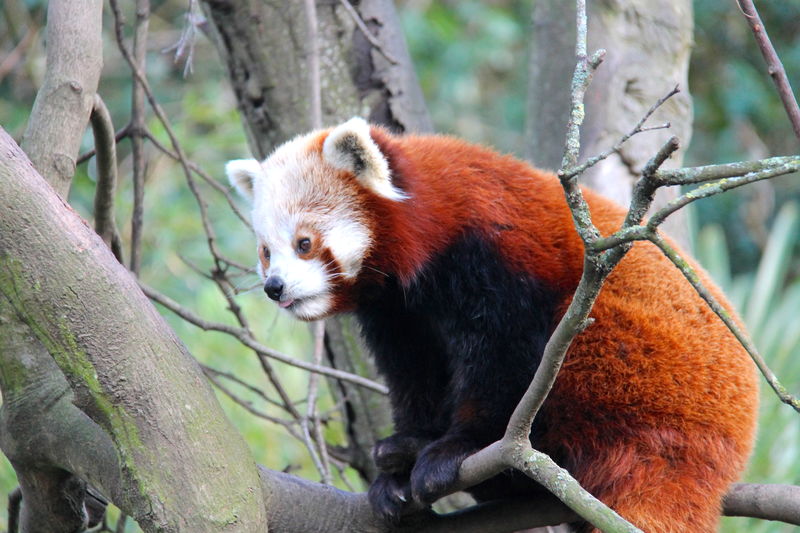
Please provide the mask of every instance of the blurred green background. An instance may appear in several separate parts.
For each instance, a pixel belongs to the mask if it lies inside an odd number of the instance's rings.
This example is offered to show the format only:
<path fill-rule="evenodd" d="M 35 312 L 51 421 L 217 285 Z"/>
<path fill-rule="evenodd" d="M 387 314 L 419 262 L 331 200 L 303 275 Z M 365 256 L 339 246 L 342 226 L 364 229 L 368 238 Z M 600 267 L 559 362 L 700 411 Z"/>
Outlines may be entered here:
<path fill-rule="evenodd" d="M 530 0 L 404 0 L 397 2 L 411 52 L 437 130 L 522 154 Z M 693 217 L 694 253 L 736 304 L 767 361 L 791 392 L 800 393 L 800 249 L 799 228 L 800 177 L 795 175 L 764 182 L 698 204 Z M 694 133 L 686 162 L 689 166 L 794 153 L 799 149 L 752 37 L 734 2 L 695 1 L 696 40 L 689 83 L 695 106 Z M 196 44 L 193 72 L 184 78 L 183 67 L 162 51 L 178 41 L 188 1 L 153 1 L 147 73 L 189 157 L 221 181 L 224 161 L 249 155 L 232 92 L 225 81 L 225 72 L 209 42 L 201 36 Z M 234 324 L 216 287 L 192 268 L 209 269 L 210 261 L 196 206 L 178 166 L 148 145 L 143 280 L 208 319 Z M 31 42 L 22 59 L 9 68 L 0 60 L 0 124 L 17 139 L 21 137 L 45 66 L 42 46 L 45 2 L 37 0 L 5 0 L 0 13 L 0 59 L 26 38 Z M 800 417 L 763 387 L 761 431 L 747 481 L 800 484 Z M 278 425 L 267 423 L 219 393 L 226 412 L 246 438 L 258 463 L 318 480 L 306 450 Z M 201 332 L 165 311 L 165 315 L 198 360 L 213 368 L 229 371 L 266 391 L 269 387 L 255 357 L 225 335 Z M 308 358 L 311 349 L 307 326 L 277 314 L 275 306 L 265 305 L 253 274 L 237 280 L 239 288 L 257 288 L 238 297 L 262 341 L 289 355 Z M 794 86 L 800 86 L 800 2 L 762 2 L 758 7 Z M 116 48 L 111 31 L 106 31 L 105 68 L 99 89 L 119 129 L 129 118 L 130 74 Z M 225 253 L 245 264 L 253 262 L 253 241 L 219 196 L 206 187 L 212 216 Z M 124 239 L 130 235 L 131 191 L 130 143 L 124 141 L 119 145 L 120 183 L 117 220 Z M 89 219 L 95 180 L 94 162 L 79 166 L 69 201 Z M 737 518 L 724 520 L 725 532 L 789 532 L 790 526 Z M 281 377 L 293 397 L 302 400 L 309 379 L 306 373 L 280 366 Z M 13 471 L 0 454 L 0 495 L 6 495 L 16 485 Z M 272 412 L 262 399 L 240 388 L 236 390 L 256 410 Z M 340 438 L 334 419 L 325 427 L 332 442 Z M 162 129 L 152 118 L 147 125 L 168 145 Z M 356 490 L 362 488 L 350 471 L 344 475 Z M 0 530 L 5 528 L 5 507 L 0 507 Z M 329 398 L 323 394 L 320 410 L 331 407 Z M 87 133 L 83 149 L 93 146 Z"/>

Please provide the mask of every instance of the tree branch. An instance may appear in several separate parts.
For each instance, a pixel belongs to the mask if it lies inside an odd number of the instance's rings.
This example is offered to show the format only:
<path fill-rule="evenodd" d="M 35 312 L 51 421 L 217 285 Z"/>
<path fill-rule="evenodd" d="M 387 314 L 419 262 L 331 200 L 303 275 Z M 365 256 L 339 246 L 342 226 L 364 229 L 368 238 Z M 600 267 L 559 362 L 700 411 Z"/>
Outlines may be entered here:
<path fill-rule="evenodd" d="M 132 152 L 133 188 L 133 209 L 131 217 L 130 270 L 138 276 L 141 266 L 141 243 L 143 231 L 144 187 L 146 164 L 144 149 L 145 111 L 144 91 L 141 82 L 134 76 L 132 81 L 130 135 Z M 141 73 L 146 71 L 147 39 L 149 24 L 150 0 L 136 0 L 136 18 L 134 31 L 133 54 L 133 59 Z"/>
<path fill-rule="evenodd" d="M 112 437 L 124 491 L 114 501 L 146 529 L 216 531 L 220 521 L 234 520 L 246 531 L 263 531 L 266 526 L 261 488 L 247 447 L 227 421 L 199 368 L 139 288 L 127 270 L 117 262 L 100 238 L 73 212 L 35 172 L 29 161 L 4 131 L 0 133 L 0 294 L 56 361 L 87 414 Z M 92 467 L 95 458 L 80 463 Z M 68 444 L 57 441 L 55 449 Z"/>
<path fill-rule="evenodd" d="M 48 5 L 46 37 L 47 47 L 47 68 L 42 85 L 38 92 L 21 145 L 37 169 L 62 197 L 66 197 L 75 168 L 81 137 L 72 133 L 84 130 L 93 106 L 102 66 L 102 0 L 52 0 Z"/>
<path fill-rule="evenodd" d="M 243 328 L 238 328 L 220 323 L 206 321 L 171 299 L 149 287 L 140 284 L 142 291 L 150 298 L 176 314 L 185 320 L 202 329 L 222 332 L 237 338 L 241 343 L 255 351 L 260 355 L 274 359 L 296 367 L 360 385 L 371 390 L 384 394 L 388 394 L 387 388 L 383 385 L 363 377 L 345 372 L 332 368 L 310 363 L 285 355 L 259 343 Z"/>
<path fill-rule="evenodd" d="M 116 225 L 114 207 L 117 179 L 116 143 L 114 137 L 114 130 L 110 114 L 101 97 L 95 93 L 95 103 L 90 117 L 95 141 L 95 148 L 97 156 L 97 184 L 95 193 L 94 206 L 95 229 L 117 259 L 122 263 L 122 243 Z"/>
<path fill-rule="evenodd" d="M 782 63 L 775 50 L 752 0 L 737 0 L 739 6 L 747 21 L 754 35 L 760 50 L 767 64 L 769 74 L 775 85 L 797 139 L 800 140 L 800 110 Z"/>

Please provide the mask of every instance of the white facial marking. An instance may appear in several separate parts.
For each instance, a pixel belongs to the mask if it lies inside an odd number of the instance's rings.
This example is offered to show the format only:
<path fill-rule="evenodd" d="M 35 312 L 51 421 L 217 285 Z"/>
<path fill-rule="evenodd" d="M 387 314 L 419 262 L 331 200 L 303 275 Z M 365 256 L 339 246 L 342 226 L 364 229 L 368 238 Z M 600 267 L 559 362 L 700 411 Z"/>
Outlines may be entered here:
<path fill-rule="evenodd" d="M 281 146 L 259 166 L 252 183 L 252 220 L 255 231 L 269 251 L 269 266 L 265 269 L 259 264 L 259 274 L 265 279 L 271 276 L 279 276 L 284 282 L 283 294 L 278 303 L 299 318 L 310 320 L 324 317 L 330 312 L 334 301 L 333 295 L 339 283 L 356 278 L 371 243 L 371 233 L 362 218 L 353 184 L 337 178 L 338 171 L 325 161 L 318 152 L 312 152 L 310 148 L 318 134 L 314 133 L 294 139 Z M 313 234 L 311 258 L 305 258 L 297 251 L 297 238 L 310 228 Z M 319 253 L 326 249 L 334 259 L 326 265 Z"/>
<path fill-rule="evenodd" d="M 342 274 L 347 278 L 355 278 L 359 272 L 367 248 L 371 240 L 369 232 L 363 224 L 344 219 L 336 222 L 326 230 L 325 241 L 342 269 Z"/>

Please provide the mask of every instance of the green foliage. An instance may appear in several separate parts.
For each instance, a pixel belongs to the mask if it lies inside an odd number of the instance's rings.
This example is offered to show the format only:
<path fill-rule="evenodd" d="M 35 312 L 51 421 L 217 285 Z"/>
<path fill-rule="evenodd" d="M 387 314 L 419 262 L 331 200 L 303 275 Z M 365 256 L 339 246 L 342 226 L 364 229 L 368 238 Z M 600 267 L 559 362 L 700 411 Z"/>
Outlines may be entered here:
<path fill-rule="evenodd" d="M 456 134 L 473 141 L 490 144 L 502 150 L 522 152 L 527 71 L 526 56 L 531 2 L 523 0 L 506 0 L 490 2 L 465 1 L 429 2 L 407 2 L 401 13 L 402 23 L 414 63 L 437 130 Z"/>

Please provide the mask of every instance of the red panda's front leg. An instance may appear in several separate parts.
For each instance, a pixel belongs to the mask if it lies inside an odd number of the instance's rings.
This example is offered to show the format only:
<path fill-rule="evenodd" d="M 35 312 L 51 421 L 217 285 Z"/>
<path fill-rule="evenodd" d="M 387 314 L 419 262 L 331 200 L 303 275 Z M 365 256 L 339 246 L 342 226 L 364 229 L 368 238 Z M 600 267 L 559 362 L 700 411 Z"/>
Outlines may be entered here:
<path fill-rule="evenodd" d="M 535 372 L 553 323 L 554 295 L 532 277 L 510 270 L 496 246 L 479 235 L 467 234 L 442 252 L 410 286 L 394 294 L 387 290 L 380 301 L 383 309 L 376 309 L 376 303 L 359 313 L 366 339 L 375 352 L 379 369 L 387 379 L 398 432 L 419 432 L 436 417 L 431 441 L 419 450 L 410 476 L 411 494 L 417 502 L 432 503 L 457 482 L 460 465 L 467 456 L 501 438 L 509 417 Z M 384 478 L 379 489 L 389 495 L 398 488 Z"/>
<path fill-rule="evenodd" d="M 458 479 L 460 465 L 466 457 L 482 448 L 479 442 L 467 435 L 456 433 L 449 433 L 426 446 L 420 451 L 416 462 L 411 472 L 410 481 L 411 493 L 414 499 L 425 504 L 430 504 L 447 493 L 450 488 L 454 486 Z"/>

